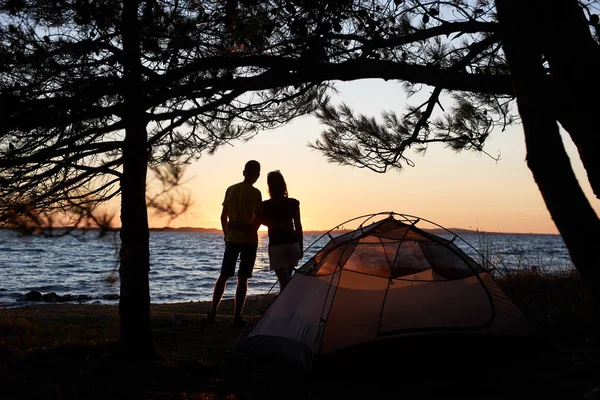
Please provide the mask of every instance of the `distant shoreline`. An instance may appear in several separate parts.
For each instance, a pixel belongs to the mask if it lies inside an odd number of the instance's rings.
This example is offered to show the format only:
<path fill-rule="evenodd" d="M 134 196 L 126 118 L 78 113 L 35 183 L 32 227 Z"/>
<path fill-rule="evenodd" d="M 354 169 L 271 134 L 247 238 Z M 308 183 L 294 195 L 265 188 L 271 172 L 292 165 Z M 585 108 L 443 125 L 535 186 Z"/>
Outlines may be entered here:
<path fill-rule="evenodd" d="M 436 235 L 443 234 L 470 235 L 475 235 L 479 234 L 484 235 L 490 234 L 501 235 L 561 235 L 558 233 L 538 233 L 532 232 L 528 233 L 508 232 L 499 232 L 467 229 L 463 228 L 448 228 L 448 230 L 440 228 L 435 228 L 433 229 L 422 229 L 425 231 Z M 152 227 L 148 230 L 158 232 L 188 232 L 203 233 L 222 234 L 222 230 L 215 228 L 187 227 Z M 328 233 L 328 232 L 334 235 L 338 235 L 352 231 L 352 229 L 343 229 L 341 230 L 304 230 L 304 234 L 319 234 L 324 235 Z M 18 230 L 18 228 L 12 228 L 0 227 L 0 230 Z M 86 228 L 85 230 L 93 231 L 101 230 L 98 228 Z M 66 228 L 60 227 L 54 227 L 53 230 L 60 230 Z M 120 228 L 112 228 L 108 231 L 118 231 Z M 261 231 L 265 233 L 267 231 Z M 79 230 L 84 230 L 81 228 Z"/>
<path fill-rule="evenodd" d="M 150 231 L 169 231 L 188 232 L 211 233 L 217 233 L 222 234 L 222 230 L 214 228 L 204 228 L 186 227 L 172 228 L 166 227 L 164 228 L 150 228 Z M 352 230 L 331 230 L 333 231 L 325 230 L 304 230 L 303 233 L 306 234 L 325 234 L 329 232 L 333 234 L 339 234 L 349 232 Z M 261 232 L 267 233 L 267 231 L 258 231 Z"/>
<path fill-rule="evenodd" d="M 422 229 L 425 231 L 436 235 L 443 234 L 471 235 L 482 234 L 482 235 L 489 234 L 512 235 L 561 235 L 557 233 L 537 233 L 533 232 L 527 233 L 505 232 L 500 232 L 477 230 L 462 228 L 448 228 L 447 230 L 440 228 L 435 228 L 431 229 Z M 188 232 L 211 233 L 215 233 L 222 234 L 222 230 L 215 228 L 183 227 L 172 228 L 170 227 L 163 227 L 161 228 L 155 227 L 153 228 L 148 228 L 152 231 L 167 231 Z M 336 230 L 304 230 L 303 234 L 325 234 L 329 233 L 337 235 L 353 231 L 353 229 L 340 229 Z"/>

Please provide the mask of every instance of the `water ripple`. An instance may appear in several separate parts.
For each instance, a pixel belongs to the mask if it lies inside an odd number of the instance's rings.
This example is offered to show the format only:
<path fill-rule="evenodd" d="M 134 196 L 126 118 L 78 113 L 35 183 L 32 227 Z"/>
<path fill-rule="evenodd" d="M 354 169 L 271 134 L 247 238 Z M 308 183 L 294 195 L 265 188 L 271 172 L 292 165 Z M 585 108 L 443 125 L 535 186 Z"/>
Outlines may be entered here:
<path fill-rule="evenodd" d="M 87 295 L 104 303 L 117 301 L 102 299 L 106 293 L 118 293 L 118 284 L 110 285 L 106 278 L 118 268 L 118 236 L 103 238 L 90 236 L 82 238 L 65 237 L 56 238 L 23 237 L 6 230 L 0 230 L 0 280 L 2 287 L 0 302 L 5 305 L 30 290 L 37 290 L 44 293 L 54 292 L 60 295 Z M 150 239 L 151 250 L 150 289 L 153 302 L 165 302 L 210 300 L 214 283 L 220 271 L 224 245 L 221 234 L 186 232 L 151 232 Z M 534 265 L 555 269 L 570 267 L 570 257 L 559 235 L 511 235 L 480 234 L 462 236 L 483 255 L 504 268 L 522 268 Z M 275 274 L 269 270 L 266 239 L 262 233 L 253 277 L 249 283 L 248 294 L 265 293 L 270 290 L 278 290 Z M 224 298 L 233 298 L 235 291 L 235 278 L 231 278 L 227 286 Z M 301 263 L 309 259 L 325 242 L 309 248 Z M 475 259 L 480 259 L 478 252 L 469 247 L 456 243 Z M 305 242 L 308 246 L 321 235 L 306 235 Z"/>

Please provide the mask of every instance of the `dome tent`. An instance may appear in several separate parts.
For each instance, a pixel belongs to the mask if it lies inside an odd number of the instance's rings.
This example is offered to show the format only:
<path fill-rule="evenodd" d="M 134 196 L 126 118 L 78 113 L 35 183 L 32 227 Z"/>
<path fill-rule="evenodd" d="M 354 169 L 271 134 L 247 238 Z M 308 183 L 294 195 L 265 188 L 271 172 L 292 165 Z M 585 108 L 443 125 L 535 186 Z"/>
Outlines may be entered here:
<path fill-rule="evenodd" d="M 279 294 L 246 339 L 246 347 L 253 353 L 274 355 L 310 368 L 315 358 L 354 350 L 369 345 L 369 352 L 379 344 L 402 338 L 426 337 L 430 342 L 440 335 L 459 337 L 482 335 L 486 337 L 531 337 L 536 333 L 523 313 L 493 279 L 496 270 L 487 262 L 482 266 L 454 243 L 462 238 L 429 221 L 408 215 L 387 212 L 360 217 L 365 220 L 354 230 L 334 237 L 329 234 L 329 242 L 297 270 L 286 289 Z M 416 226 L 420 223 L 437 228 L 452 238 L 448 239 Z"/>

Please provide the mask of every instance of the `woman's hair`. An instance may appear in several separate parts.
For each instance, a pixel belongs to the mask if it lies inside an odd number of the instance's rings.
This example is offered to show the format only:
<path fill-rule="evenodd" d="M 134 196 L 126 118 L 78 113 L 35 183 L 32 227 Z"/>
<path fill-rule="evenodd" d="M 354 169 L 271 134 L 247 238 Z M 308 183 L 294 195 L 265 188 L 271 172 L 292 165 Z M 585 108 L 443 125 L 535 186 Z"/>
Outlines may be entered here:
<path fill-rule="evenodd" d="M 271 198 L 276 197 L 288 197 L 287 185 L 282 175 L 279 170 L 268 172 L 267 177 L 268 190 Z"/>

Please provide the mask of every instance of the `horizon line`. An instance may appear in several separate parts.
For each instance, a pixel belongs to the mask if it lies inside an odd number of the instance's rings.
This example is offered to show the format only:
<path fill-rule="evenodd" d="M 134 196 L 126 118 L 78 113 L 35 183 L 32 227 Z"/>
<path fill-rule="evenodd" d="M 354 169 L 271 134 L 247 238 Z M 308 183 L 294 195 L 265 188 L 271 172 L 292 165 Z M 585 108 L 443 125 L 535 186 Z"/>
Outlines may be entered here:
<path fill-rule="evenodd" d="M 556 235 L 560 236 L 560 233 L 519 232 L 510 232 L 492 231 L 464 228 L 447 228 L 439 227 L 437 228 L 420 228 L 425 231 L 430 232 L 452 234 L 491 234 L 514 235 Z M 192 227 L 191 226 L 183 227 L 174 227 L 164 226 L 162 227 L 149 227 L 149 231 L 156 231 L 173 230 L 210 233 L 222 233 L 222 228 L 216 228 Z M 330 232 L 348 232 L 355 229 L 342 228 L 337 229 L 309 229 L 303 230 L 303 234 L 324 234 Z M 99 230 L 104 229 L 99 227 L 84 227 L 62 226 L 56 226 L 52 227 L 42 227 L 37 229 L 65 229 L 88 230 Z M 111 231 L 118 231 L 121 227 L 110 227 L 104 230 Z M 0 229 L 13 230 L 18 230 L 18 227 L 0 227 Z M 267 233 L 267 230 L 260 230 L 257 232 L 262 232 Z"/>
<path fill-rule="evenodd" d="M 460 233 L 467 234 L 510 234 L 533 235 L 560 235 L 560 233 L 550 233 L 528 232 L 510 232 L 492 231 L 463 228 L 419 228 L 425 231 L 432 232 Z M 213 231 L 222 233 L 222 228 L 187 227 L 170 227 L 150 227 L 149 230 L 182 230 Z M 307 229 L 303 230 L 303 233 L 322 233 L 342 231 L 347 232 L 355 230 L 353 229 L 341 228 L 339 229 Z M 259 230 L 259 232 L 267 233 L 267 230 Z"/>

